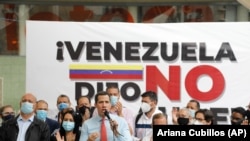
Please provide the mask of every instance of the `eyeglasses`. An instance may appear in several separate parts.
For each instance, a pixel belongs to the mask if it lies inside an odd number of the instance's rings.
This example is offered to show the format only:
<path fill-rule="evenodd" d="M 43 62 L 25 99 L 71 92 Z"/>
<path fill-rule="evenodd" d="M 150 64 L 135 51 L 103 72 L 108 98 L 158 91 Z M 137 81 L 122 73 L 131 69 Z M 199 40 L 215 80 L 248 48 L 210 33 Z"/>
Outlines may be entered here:
<path fill-rule="evenodd" d="M 15 112 L 3 112 L 2 115 L 15 115 Z"/>

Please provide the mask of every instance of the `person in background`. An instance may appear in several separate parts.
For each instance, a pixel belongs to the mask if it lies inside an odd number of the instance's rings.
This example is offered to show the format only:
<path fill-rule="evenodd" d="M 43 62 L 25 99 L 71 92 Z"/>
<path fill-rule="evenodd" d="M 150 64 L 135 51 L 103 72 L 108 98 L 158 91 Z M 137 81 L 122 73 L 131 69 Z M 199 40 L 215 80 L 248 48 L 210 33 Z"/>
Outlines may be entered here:
<path fill-rule="evenodd" d="M 151 123 L 152 125 L 152 119 L 153 115 L 158 114 L 156 113 L 161 113 L 163 112 L 159 110 L 157 105 L 158 101 L 157 95 L 155 92 L 151 91 L 145 91 L 141 96 L 141 105 L 140 110 L 141 108 L 142 113 L 137 122 L 137 118 L 135 118 L 134 123 L 135 123 L 134 137 L 135 140 L 141 140 L 143 137 L 148 136 L 152 133 L 152 128 Z M 136 116 L 137 117 L 139 114 Z"/>
<path fill-rule="evenodd" d="M 235 107 L 237 108 L 232 108 L 231 117 L 231 125 L 248 125 L 248 120 L 246 118 L 246 110 L 242 107 Z"/>
<path fill-rule="evenodd" d="M 246 112 L 246 116 L 248 121 L 250 121 L 250 103 L 245 107 L 247 107 Z M 250 125 L 250 122 L 249 123 Z"/>
<path fill-rule="evenodd" d="M 111 114 L 115 114 L 121 117 L 124 117 L 125 119 L 128 123 L 130 130 L 131 135 L 133 135 L 134 116 L 134 114 L 131 110 L 124 106 L 120 100 L 121 95 L 120 94 L 119 88 L 115 85 L 109 85 L 108 87 L 107 85 L 106 91 L 110 96 L 111 107 L 110 112 Z M 94 110 L 94 115 L 98 115 L 97 110 Z"/>
<path fill-rule="evenodd" d="M 95 106 L 97 110 L 98 114 L 98 115 L 92 117 L 84 122 L 82 126 L 81 131 L 80 141 L 100 141 L 102 136 L 100 135 L 104 132 L 101 131 L 102 124 L 104 121 L 105 127 L 107 140 L 110 141 L 114 140 L 117 141 L 132 141 L 132 137 L 130 133 L 129 127 L 127 121 L 122 117 L 118 116 L 114 114 L 109 114 L 108 113 L 109 117 L 105 116 L 108 114 L 105 115 L 106 111 L 110 111 L 111 106 L 110 99 L 110 95 L 105 91 L 99 91 L 95 96 Z"/>
<path fill-rule="evenodd" d="M 200 105 L 199 101 L 192 99 L 190 100 L 189 100 L 186 106 L 186 108 L 190 109 L 190 114 L 192 117 L 193 119 L 195 116 L 195 112 L 200 109 Z M 172 120 L 173 124 L 177 124 L 177 116 L 178 110 L 175 108 L 173 108 L 172 111 Z"/>
<path fill-rule="evenodd" d="M 175 124 L 180 125 L 191 125 L 193 122 L 193 118 L 192 118 L 190 110 L 188 108 L 184 107 L 185 108 L 182 108 L 178 111 L 177 116 L 177 123 Z"/>
<path fill-rule="evenodd" d="M 71 106 L 70 98 L 66 95 L 62 94 L 58 96 L 57 101 L 57 107 L 59 111 L 56 117 L 56 119 L 60 124 L 61 122 L 60 112 L 66 108 L 72 107 Z"/>
<path fill-rule="evenodd" d="M 134 119 L 134 115 L 132 111 L 133 110 L 131 110 L 124 106 L 120 100 L 121 95 L 120 94 L 119 88 L 117 86 L 111 85 L 106 88 L 106 92 L 110 95 L 111 102 L 111 106 L 110 113 L 115 114 L 116 114 L 121 117 L 124 117 L 125 119 L 128 123 L 131 135 L 133 135 L 133 127 Z"/>
<path fill-rule="evenodd" d="M 214 116 L 211 110 L 205 109 L 198 109 L 200 110 L 196 111 L 195 116 L 195 120 L 193 124 L 196 125 L 214 125 Z"/>
<path fill-rule="evenodd" d="M 194 119 L 195 116 L 195 112 L 199 110 L 200 109 L 200 105 L 199 101 L 192 99 L 187 103 L 187 104 L 186 108 L 190 109 L 191 115 Z"/>
<path fill-rule="evenodd" d="M 81 125 L 81 121 L 79 119 L 78 115 L 76 115 L 75 111 L 71 108 L 65 108 L 61 114 L 62 116 L 62 122 L 61 122 L 59 131 L 56 132 L 54 137 L 51 137 L 51 141 L 79 141 L 80 136 L 80 132 L 79 127 Z"/>
<path fill-rule="evenodd" d="M 49 141 L 50 139 L 50 130 L 47 124 L 41 120 L 40 120 L 35 116 L 36 102 L 36 98 L 33 94 L 29 93 L 25 93 L 21 98 L 20 103 L 20 114 L 18 115 L 14 118 L 8 120 L 2 124 L 2 127 L 0 135 L 0 140 L 3 141 Z"/>
<path fill-rule="evenodd" d="M 47 123 L 50 129 L 50 134 L 51 134 L 57 129 L 59 129 L 59 123 L 55 120 L 47 117 L 48 113 L 48 103 L 44 100 L 38 100 L 36 103 L 36 112 L 35 112 L 38 119 L 39 119 Z"/>
<path fill-rule="evenodd" d="M 155 114 L 152 118 L 152 125 L 151 125 L 153 129 L 154 124 L 155 125 L 168 125 L 168 119 L 167 115 L 166 115 L 163 113 L 159 113 Z M 153 134 L 151 133 L 150 135 L 143 137 L 142 141 L 153 141 Z"/>
<path fill-rule="evenodd" d="M 81 116 L 81 123 L 82 123 L 86 120 L 90 118 L 91 118 L 92 115 L 91 110 L 91 101 L 89 97 L 87 96 L 82 96 L 78 98 L 77 101 L 77 105 L 76 110 Z"/>
<path fill-rule="evenodd" d="M 0 110 L 0 116 L 2 120 L 2 122 L 4 122 L 15 117 L 15 115 L 14 108 L 10 105 L 5 105 L 1 107 Z"/>

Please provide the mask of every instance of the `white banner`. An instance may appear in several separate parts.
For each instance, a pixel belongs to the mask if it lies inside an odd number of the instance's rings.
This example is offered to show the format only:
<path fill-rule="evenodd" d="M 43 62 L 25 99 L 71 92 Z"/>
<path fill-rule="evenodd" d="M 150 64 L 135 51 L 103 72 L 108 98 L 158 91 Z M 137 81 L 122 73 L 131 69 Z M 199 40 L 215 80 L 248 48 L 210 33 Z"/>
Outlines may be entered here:
<path fill-rule="evenodd" d="M 144 92 L 148 90 L 156 91 L 159 99 L 158 104 L 161 109 L 165 110 L 170 118 L 172 107 L 184 107 L 190 99 L 195 99 L 199 101 L 202 108 L 212 109 L 215 113 L 217 122 L 229 122 L 230 118 L 230 108 L 240 106 L 244 107 L 249 103 L 250 99 L 249 75 L 250 69 L 249 65 L 250 61 L 250 23 L 177 23 L 155 24 L 125 23 L 61 22 L 27 21 L 27 46 L 26 91 L 34 93 L 40 99 L 45 99 L 49 104 L 49 108 L 56 111 L 56 100 L 58 95 L 63 94 L 67 94 L 75 107 L 75 99 L 81 95 L 88 95 L 93 99 L 97 91 L 104 90 L 108 84 L 113 83 L 117 84 L 121 91 L 122 100 L 125 106 L 137 113 L 139 109 L 141 101 L 140 95 Z"/>

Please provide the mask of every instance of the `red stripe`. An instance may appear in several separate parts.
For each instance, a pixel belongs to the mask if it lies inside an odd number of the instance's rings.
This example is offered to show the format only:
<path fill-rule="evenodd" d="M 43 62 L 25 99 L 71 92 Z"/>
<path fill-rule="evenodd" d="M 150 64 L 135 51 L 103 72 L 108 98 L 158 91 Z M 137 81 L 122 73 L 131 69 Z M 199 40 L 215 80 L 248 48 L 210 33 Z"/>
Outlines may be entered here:
<path fill-rule="evenodd" d="M 94 75 L 88 74 L 70 74 L 70 78 L 73 79 L 142 79 L 142 75 L 122 75 L 106 74 L 92 74 Z"/>

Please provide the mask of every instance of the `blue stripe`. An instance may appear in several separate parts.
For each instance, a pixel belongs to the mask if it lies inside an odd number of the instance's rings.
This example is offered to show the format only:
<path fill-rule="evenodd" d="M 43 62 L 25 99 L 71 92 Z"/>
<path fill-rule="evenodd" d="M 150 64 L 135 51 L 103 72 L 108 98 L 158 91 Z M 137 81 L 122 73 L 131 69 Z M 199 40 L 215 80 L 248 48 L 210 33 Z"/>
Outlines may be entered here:
<path fill-rule="evenodd" d="M 152 128 L 151 124 L 136 124 L 136 127 L 134 128 Z"/>

